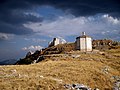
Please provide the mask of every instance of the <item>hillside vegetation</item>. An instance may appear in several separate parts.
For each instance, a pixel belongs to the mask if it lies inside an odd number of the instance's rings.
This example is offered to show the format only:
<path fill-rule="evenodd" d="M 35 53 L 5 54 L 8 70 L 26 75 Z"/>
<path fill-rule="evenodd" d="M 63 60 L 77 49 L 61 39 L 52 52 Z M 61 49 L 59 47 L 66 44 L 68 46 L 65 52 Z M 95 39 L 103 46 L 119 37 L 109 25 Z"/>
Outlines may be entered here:
<path fill-rule="evenodd" d="M 0 90 L 65 90 L 67 89 L 63 86 L 66 84 L 74 84 L 78 83 L 79 84 L 83 84 L 88 86 L 93 89 L 93 88 L 97 87 L 101 90 L 113 90 L 114 84 L 115 81 L 120 80 L 120 48 L 118 48 L 114 49 L 108 50 L 104 52 L 97 51 L 99 50 L 94 50 L 93 52 L 85 53 L 78 51 L 73 51 L 63 54 L 55 54 L 45 55 L 45 60 L 42 61 L 38 63 L 27 65 L 16 65 L 0 66 Z"/>

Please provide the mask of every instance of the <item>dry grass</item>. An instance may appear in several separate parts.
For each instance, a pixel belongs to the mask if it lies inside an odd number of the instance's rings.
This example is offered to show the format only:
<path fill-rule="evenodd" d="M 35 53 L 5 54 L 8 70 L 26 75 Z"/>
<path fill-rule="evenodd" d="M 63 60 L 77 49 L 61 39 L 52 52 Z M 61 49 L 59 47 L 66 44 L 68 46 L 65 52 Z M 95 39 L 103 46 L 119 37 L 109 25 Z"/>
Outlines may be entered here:
<path fill-rule="evenodd" d="M 113 55 L 118 56 L 120 57 L 120 49 L 112 49 L 108 51 L 107 52 Z"/>
<path fill-rule="evenodd" d="M 60 60 L 56 61 L 53 61 L 52 58 L 46 60 L 36 64 L 28 65 L 24 65 L 0 66 L 0 90 L 65 90 L 64 85 L 65 84 L 74 84 L 78 83 L 80 84 L 84 84 L 92 88 L 98 87 L 100 90 L 104 90 L 106 89 L 111 90 L 113 87 L 113 82 L 115 81 L 113 77 L 114 76 L 120 76 L 120 58 L 116 56 L 114 56 L 112 57 L 113 54 L 106 54 L 104 55 L 96 53 L 91 54 L 91 53 L 86 54 L 77 52 L 80 56 L 79 58 L 66 57 L 66 59 L 61 57 Z M 114 50 L 114 53 L 117 53 L 117 51 L 115 52 Z M 107 51 L 110 52 L 112 51 Z M 107 71 L 106 69 L 107 67 Z"/>

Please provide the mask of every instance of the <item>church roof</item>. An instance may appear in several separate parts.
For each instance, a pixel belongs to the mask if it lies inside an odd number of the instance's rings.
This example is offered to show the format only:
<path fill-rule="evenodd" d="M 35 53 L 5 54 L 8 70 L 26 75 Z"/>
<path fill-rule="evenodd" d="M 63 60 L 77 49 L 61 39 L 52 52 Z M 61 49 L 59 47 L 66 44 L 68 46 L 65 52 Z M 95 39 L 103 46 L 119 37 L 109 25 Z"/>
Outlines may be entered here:
<path fill-rule="evenodd" d="M 82 38 L 90 38 L 92 37 L 85 35 L 83 35 L 78 37 L 75 39 Z"/>

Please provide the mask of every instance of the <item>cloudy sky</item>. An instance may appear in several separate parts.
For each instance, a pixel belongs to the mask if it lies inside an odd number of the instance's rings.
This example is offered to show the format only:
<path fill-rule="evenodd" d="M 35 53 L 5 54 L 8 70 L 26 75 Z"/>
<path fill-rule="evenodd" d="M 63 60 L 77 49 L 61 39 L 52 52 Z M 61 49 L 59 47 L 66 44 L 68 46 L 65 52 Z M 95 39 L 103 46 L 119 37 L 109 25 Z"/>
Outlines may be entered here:
<path fill-rule="evenodd" d="M 3 60 L 13 58 L 17 59 L 24 56 L 27 51 L 32 50 L 32 51 L 46 47 L 47 47 L 49 40 L 50 42 L 53 37 L 58 37 L 63 38 L 68 42 L 74 42 L 76 37 L 80 36 L 81 32 L 85 31 L 86 33 L 94 39 L 101 39 L 105 38 L 120 41 L 120 5 L 119 0 L 0 0 L 0 60 Z"/>

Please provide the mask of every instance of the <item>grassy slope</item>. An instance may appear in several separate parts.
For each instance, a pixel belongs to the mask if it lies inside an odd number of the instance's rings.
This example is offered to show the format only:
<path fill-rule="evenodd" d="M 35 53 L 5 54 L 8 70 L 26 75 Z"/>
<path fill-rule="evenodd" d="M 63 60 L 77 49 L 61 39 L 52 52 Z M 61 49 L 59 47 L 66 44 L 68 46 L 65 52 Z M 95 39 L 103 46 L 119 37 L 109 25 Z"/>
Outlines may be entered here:
<path fill-rule="evenodd" d="M 51 61 L 54 59 L 52 58 L 48 59 L 39 63 L 30 65 L 25 65 L 7 66 L 0 66 L 0 90 L 17 90 L 15 89 L 22 90 L 64 90 L 66 89 L 62 86 L 65 84 L 71 84 L 75 83 L 84 84 L 91 87 L 92 88 L 97 87 L 101 90 L 103 90 L 106 88 L 108 88 L 110 90 L 113 86 L 113 84 L 114 80 L 112 76 L 120 76 L 120 58 L 119 56 L 115 56 L 116 54 L 119 55 L 119 51 L 117 48 L 116 53 L 114 49 L 106 52 L 110 54 L 106 54 L 102 55 L 97 53 L 92 54 L 88 54 L 76 53 L 80 55 L 80 57 L 78 58 L 74 58 L 70 57 L 64 58 L 59 58 L 59 60 L 55 61 Z M 109 68 L 108 69 L 106 73 L 105 68 Z"/>

